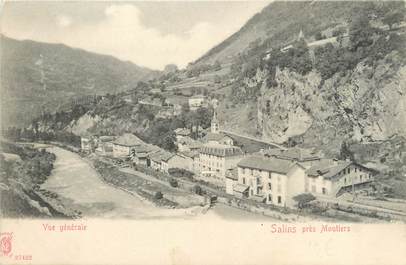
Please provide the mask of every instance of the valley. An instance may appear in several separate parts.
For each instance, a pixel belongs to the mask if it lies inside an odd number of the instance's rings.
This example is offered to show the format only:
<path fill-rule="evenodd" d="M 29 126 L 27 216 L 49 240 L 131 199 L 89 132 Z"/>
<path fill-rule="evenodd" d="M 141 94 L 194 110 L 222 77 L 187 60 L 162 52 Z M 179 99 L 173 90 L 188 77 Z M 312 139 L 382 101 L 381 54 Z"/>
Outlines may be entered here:
<path fill-rule="evenodd" d="M 363 207 L 369 217 L 375 214 L 367 211 L 371 199 L 393 201 L 406 199 L 406 179 L 406 33 L 405 2 L 350 2 L 346 4 L 337 1 L 281 2 L 275 1 L 251 18 L 241 29 L 180 70 L 176 65 L 167 65 L 163 71 L 155 71 L 113 58 L 60 45 L 15 40 L 2 36 L 2 111 L 2 135 L 10 141 L 60 143 L 77 148 L 83 156 L 90 158 L 99 153 L 136 170 L 141 164 L 147 173 L 152 169 L 163 173 L 165 181 L 172 176 L 168 169 L 184 169 L 200 181 L 211 180 L 223 193 L 230 178 L 234 180 L 231 194 L 243 197 L 242 202 L 229 199 L 222 207 L 235 203 L 245 205 L 245 198 L 280 207 L 285 206 L 294 196 L 276 196 L 272 189 L 273 184 L 253 179 L 248 183 L 239 170 L 241 161 L 255 156 L 256 162 L 261 164 L 262 159 L 277 159 L 303 164 L 303 192 L 317 194 L 319 203 L 316 207 L 331 206 L 341 195 L 343 208 L 334 209 L 345 212 L 349 204 L 345 194 L 355 196 L 356 190 L 350 188 L 347 178 L 336 185 L 350 169 L 358 173 L 349 177 L 360 186 L 360 200 L 368 202 Z M 71 200 L 91 195 L 95 201 L 79 206 L 91 216 L 147 216 L 154 211 L 127 194 L 100 183 L 90 168 L 77 171 L 71 165 L 75 158 L 55 148 L 64 161 L 56 160 L 58 167 L 69 166 L 67 172 L 54 169 L 54 175 L 43 186 Z M 316 183 L 315 177 L 325 180 L 322 188 L 310 189 L 305 182 Z M 160 190 L 186 197 L 190 195 L 161 185 Z M 110 194 L 117 205 L 102 201 L 103 193 Z M 302 158 L 302 153 L 315 160 L 319 168 Z M 170 167 L 168 162 L 172 157 L 184 159 Z M 222 152 L 225 162 L 210 160 Z M 325 178 L 326 172 L 336 167 L 336 175 Z M 93 194 L 84 192 L 82 184 L 92 187 Z M 366 190 L 363 184 L 373 177 L 373 184 Z M 147 180 L 141 177 L 134 186 L 140 186 Z M 323 197 L 327 193 L 334 197 L 332 201 Z M 136 205 L 130 209 L 120 207 L 124 205 Z M 326 186 L 326 181 L 332 181 L 331 187 Z M 287 170 L 282 172 L 289 179 Z M 124 155 L 116 150 L 123 149 Z"/>

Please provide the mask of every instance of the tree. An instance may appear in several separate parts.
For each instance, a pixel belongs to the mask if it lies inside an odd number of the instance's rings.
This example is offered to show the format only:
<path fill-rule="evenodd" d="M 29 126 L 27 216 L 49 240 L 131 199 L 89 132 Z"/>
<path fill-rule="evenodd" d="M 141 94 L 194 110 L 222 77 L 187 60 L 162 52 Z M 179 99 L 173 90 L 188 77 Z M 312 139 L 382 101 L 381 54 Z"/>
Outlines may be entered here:
<path fill-rule="evenodd" d="M 203 191 L 201 187 L 202 186 L 196 185 L 193 187 L 193 192 L 198 195 L 202 195 L 203 193 Z"/>
<path fill-rule="evenodd" d="M 360 11 L 359 15 L 357 15 L 355 19 L 351 22 L 349 34 L 351 43 L 351 50 L 356 50 L 361 47 L 365 47 L 370 46 L 373 42 L 373 41 L 372 37 L 374 33 L 374 29 L 370 26 L 369 21 L 368 15 L 364 12 Z"/>
<path fill-rule="evenodd" d="M 354 161 L 354 155 L 352 151 L 351 151 L 347 142 L 345 141 L 343 141 L 341 145 L 340 152 L 340 159 L 344 160 L 349 159 L 352 161 Z"/>
<path fill-rule="evenodd" d="M 170 178 L 169 181 L 169 183 L 171 187 L 175 187 L 175 188 L 179 186 L 178 181 L 176 179 L 172 178 Z"/>
<path fill-rule="evenodd" d="M 321 32 L 319 32 L 315 35 L 315 39 L 317 40 L 321 40 L 325 38 L 324 37 Z"/>
<path fill-rule="evenodd" d="M 213 65 L 213 69 L 214 71 L 218 71 L 221 70 L 221 65 L 219 61 L 217 59 Z"/>
<path fill-rule="evenodd" d="M 405 16 L 406 15 L 402 12 L 396 11 L 395 12 L 391 12 L 386 14 L 384 18 L 383 17 L 382 22 L 390 27 L 390 29 L 392 29 L 394 25 L 403 21 Z"/>
<path fill-rule="evenodd" d="M 157 200 L 159 200 L 163 198 L 163 195 L 161 191 L 159 191 L 155 193 L 154 198 Z"/>
<path fill-rule="evenodd" d="M 308 203 L 316 199 L 315 196 L 309 193 L 304 193 L 297 195 L 293 197 L 293 201 L 294 199 L 297 203 L 298 201 L 298 208 L 301 209 L 305 208 Z"/>

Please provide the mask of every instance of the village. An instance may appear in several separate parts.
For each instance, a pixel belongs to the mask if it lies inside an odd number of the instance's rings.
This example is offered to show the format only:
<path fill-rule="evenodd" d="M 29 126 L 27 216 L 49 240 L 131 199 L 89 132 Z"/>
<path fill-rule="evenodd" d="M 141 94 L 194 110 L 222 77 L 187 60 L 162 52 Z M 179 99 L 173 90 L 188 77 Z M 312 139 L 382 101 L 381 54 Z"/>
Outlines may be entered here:
<path fill-rule="evenodd" d="M 289 148 L 276 144 L 222 130 L 214 104 L 214 110 L 209 129 L 201 129 L 196 140 L 192 138 L 192 130 L 185 128 L 175 129 L 177 152 L 170 152 L 159 147 L 145 142 L 133 134 L 127 133 L 117 136 L 100 136 L 82 135 L 81 140 L 81 153 L 98 157 L 105 161 L 109 161 L 123 172 L 143 172 L 150 176 L 153 171 L 171 178 L 170 183 L 172 187 L 178 187 L 177 183 L 173 184 L 178 176 L 186 174 L 198 181 L 202 189 L 210 190 L 218 196 L 222 195 L 260 205 L 276 207 L 282 209 L 302 209 L 312 204 L 329 208 L 349 209 L 360 214 L 373 215 L 383 218 L 397 219 L 405 216 L 404 209 L 394 206 L 395 202 L 386 201 L 382 202 L 375 200 L 381 192 L 374 183 L 374 176 L 378 174 L 378 170 L 352 161 L 326 157 L 321 151 L 314 149 L 307 149 L 296 147 Z M 209 104 L 204 96 L 194 96 L 189 99 L 189 107 L 194 110 Z M 155 172 L 150 177 L 154 178 Z"/>

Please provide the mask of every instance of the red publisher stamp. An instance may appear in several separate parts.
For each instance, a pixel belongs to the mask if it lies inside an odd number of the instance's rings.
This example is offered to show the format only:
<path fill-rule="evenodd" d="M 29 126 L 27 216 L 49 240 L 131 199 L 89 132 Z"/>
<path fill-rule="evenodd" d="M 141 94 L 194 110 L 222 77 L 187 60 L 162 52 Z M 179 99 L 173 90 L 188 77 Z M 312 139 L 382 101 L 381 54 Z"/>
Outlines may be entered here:
<path fill-rule="evenodd" d="M 13 233 L 8 233 L 4 232 L 6 233 L 0 233 L 0 248 L 1 256 L 11 256 L 12 246 L 12 239 Z"/>

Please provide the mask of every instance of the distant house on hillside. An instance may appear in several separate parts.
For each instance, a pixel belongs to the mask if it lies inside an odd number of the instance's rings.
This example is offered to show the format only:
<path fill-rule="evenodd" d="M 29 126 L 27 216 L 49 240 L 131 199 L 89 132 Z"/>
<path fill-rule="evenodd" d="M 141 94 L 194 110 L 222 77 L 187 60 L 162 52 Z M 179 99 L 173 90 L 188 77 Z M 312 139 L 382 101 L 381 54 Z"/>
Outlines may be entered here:
<path fill-rule="evenodd" d="M 206 97 L 203 95 L 195 95 L 191 97 L 190 97 L 188 101 L 189 106 L 190 110 L 197 110 L 199 108 L 204 106 L 206 102 Z"/>
<path fill-rule="evenodd" d="M 186 128 L 178 128 L 174 130 L 176 136 L 176 140 L 179 141 L 186 137 L 189 137 L 191 134 L 191 130 Z"/>
<path fill-rule="evenodd" d="M 132 134 L 128 133 L 124 134 L 118 138 L 113 142 L 113 156 L 117 158 L 123 158 L 130 157 L 131 153 L 131 150 L 135 147 L 145 143 L 144 142 L 136 136 Z"/>

